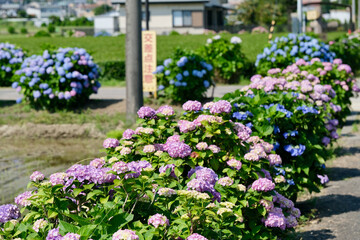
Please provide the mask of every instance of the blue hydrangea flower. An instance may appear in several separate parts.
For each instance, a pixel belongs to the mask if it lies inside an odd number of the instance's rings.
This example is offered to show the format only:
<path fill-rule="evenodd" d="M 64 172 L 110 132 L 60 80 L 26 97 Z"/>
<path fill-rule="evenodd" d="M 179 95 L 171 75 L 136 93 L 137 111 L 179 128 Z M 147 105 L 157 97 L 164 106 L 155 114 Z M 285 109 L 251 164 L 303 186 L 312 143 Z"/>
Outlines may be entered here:
<path fill-rule="evenodd" d="M 286 145 L 284 146 L 284 150 L 290 153 L 293 157 L 302 155 L 304 152 L 306 148 L 305 145 L 300 144 L 294 147 L 293 145 Z"/>

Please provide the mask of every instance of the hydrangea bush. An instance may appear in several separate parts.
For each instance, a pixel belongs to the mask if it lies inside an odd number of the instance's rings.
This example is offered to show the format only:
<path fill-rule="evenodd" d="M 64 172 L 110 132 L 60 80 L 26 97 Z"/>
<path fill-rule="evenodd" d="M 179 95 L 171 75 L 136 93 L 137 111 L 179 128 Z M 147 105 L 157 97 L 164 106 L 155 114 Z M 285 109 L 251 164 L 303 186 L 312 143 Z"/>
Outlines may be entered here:
<path fill-rule="evenodd" d="M 335 53 L 338 58 L 342 59 L 343 62 L 351 66 L 353 72 L 357 73 L 360 69 L 360 53 L 358 50 L 360 46 L 360 37 L 359 32 L 356 32 L 352 34 L 347 34 L 342 36 L 338 38 L 334 41 L 330 41 L 329 43 L 330 47 L 330 50 Z"/>
<path fill-rule="evenodd" d="M 22 63 L 25 56 L 25 55 L 21 48 L 17 48 L 15 45 L 7 43 L 0 43 L 0 63 L 1 67 L 0 72 L 0 86 L 10 86 L 12 82 L 11 80 L 16 70 L 20 68 L 21 64 Z"/>
<path fill-rule="evenodd" d="M 299 35 L 290 33 L 288 36 L 278 37 L 269 43 L 267 47 L 264 48 L 263 53 L 257 54 L 257 59 L 255 65 L 259 74 L 266 74 L 269 69 L 274 68 L 284 68 L 291 64 L 295 63 L 298 59 L 302 58 L 306 61 L 310 61 L 313 58 L 318 58 L 322 61 L 327 62 L 332 62 L 336 54 L 329 50 L 329 45 L 322 42 L 315 38 L 305 35 Z"/>
<path fill-rule="evenodd" d="M 350 66 L 346 64 L 343 64 L 341 59 L 335 59 L 333 63 L 325 62 L 321 62 L 320 59 L 314 58 L 309 63 L 301 59 L 294 64 L 289 66 L 282 71 L 274 70 L 269 71 L 270 75 L 277 76 L 282 76 L 294 80 L 302 80 L 307 79 L 313 83 L 324 85 L 330 85 L 331 87 L 336 93 L 334 97 L 331 101 L 330 106 L 334 112 L 333 115 L 338 121 L 339 119 L 340 126 L 343 126 L 346 120 L 346 116 L 350 114 L 350 107 L 351 103 L 350 98 L 354 96 L 360 90 L 355 79 Z"/>
<path fill-rule="evenodd" d="M 268 71 L 269 76 L 256 75 L 252 77 L 251 84 L 240 91 L 225 95 L 223 99 L 230 101 L 234 106 L 232 114 L 233 121 L 239 122 L 251 126 L 254 134 L 273 144 L 276 149 L 276 153 L 280 155 L 283 163 L 278 165 L 273 173 L 279 191 L 288 197 L 295 199 L 298 192 L 306 188 L 310 191 L 319 191 L 319 186 L 325 183 L 327 178 L 324 174 L 325 160 L 330 159 L 330 153 L 325 147 L 338 138 L 337 128 L 341 127 L 341 120 L 346 118 L 349 112 L 350 98 L 358 89 L 351 77 L 351 69 L 346 65 L 342 64 L 339 59 L 335 59 L 333 63 L 321 63 L 319 59 L 313 59 L 310 64 L 301 59 L 296 63 L 283 70 L 279 69 L 272 69 Z"/>
<path fill-rule="evenodd" d="M 294 207 L 294 203 L 275 190 L 276 184 L 268 173 L 275 163 L 281 163 L 280 157 L 272 151 L 272 145 L 256 137 L 250 137 L 251 129 L 242 124 L 231 121 L 229 117 L 233 107 L 228 101 L 211 102 L 204 105 L 196 101 L 188 101 L 183 106 L 184 111 L 179 121 L 175 121 L 175 112 L 170 106 L 163 106 L 156 110 L 149 107 L 143 107 L 138 111 L 140 128 L 125 130 L 121 139 L 106 139 L 103 145 L 107 153 L 107 157 L 95 159 L 87 165 L 75 164 L 66 171 L 53 174 L 46 178 L 39 171 L 32 174 L 28 191 L 15 198 L 16 205 L 0 206 L 0 234 L 6 238 L 51 239 L 117 239 L 184 239 L 188 240 L 225 239 L 276 239 L 297 225 L 297 220 L 300 216 L 300 211 Z M 22 207 L 23 216 L 19 217 L 17 206 Z"/>
<path fill-rule="evenodd" d="M 278 183 L 277 190 L 286 196 L 295 200 L 298 193 L 306 188 L 310 191 L 319 191 L 320 181 L 316 174 L 323 175 L 324 173 L 323 165 L 330 155 L 321 141 L 330 134 L 325 127 L 325 122 L 326 112 L 322 111 L 311 103 L 312 99 L 305 99 L 301 94 L 300 86 L 294 89 L 294 85 L 280 79 L 259 76 L 252 79 L 250 86 L 251 93 L 238 91 L 231 94 L 225 95 L 223 99 L 227 99 L 232 102 L 235 107 L 232 112 L 232 117 L 233 121 L 242 123 L 252 127 L 253 134 L 260 137 L 273 144 L 277 154 L 281 157 L 282 161 L 279 161 L 277 157 L 273 156 L 272 160 L 275 166 L 271 173 L 275 181 Z M 284 93 L 280 89 L 290 91 Z M 272 84 L 272 91 L 268 88 Z M 266 87 L 260 86 L 265 83 Z"/>
<path fill-rule="evenodd" d="M 157 66 L 155 73 L 158 81 L 158 92 L 160 97 L 164 97 L 170 99 L 176 103 L 183 103 L 189 100 L 203 100 L 206 96 L 206 92 L 209 87 L 214 85 L 212 78 L 213 74 L 213 66 L 205 61 L 203 58 L 196 54 L 177 49 L 172 57 L 164 61 L 163 65 Z"/>
<path fill-rule="evenodd" d="M 204 57 L 207 62 L 211 63 L 214 68 L 214 78 L 215 82 L 226 83 L 238 83 L 241 76 L 251 76 L 251 65 L 249 61 L 246 57 L 241 50 L 241 44 L 242 40 L 238 37 L 234 36 L 230 39 L 230 41 L 220 37 L 221 36 L 217 35 L 212 38 L 208 39 L 206 44 L 199 50 L 201 55 Z"/>
<path fill-rule="evenodd" d="M 34 55 L 25 59 L 20 70 L 16 71 L 16 79 L 11 86 L 24 95 L 24 100 L 30 103 L 30 105 L 36 108 L 41 108 L 51 110 L 65 108 L 70 108 L 84 104 L 92 93 L 97 93 L 100 83 L 96 80 L 99 74 L 98 66 L 94 63 L 91 56 L 85 49 L 77 48 L 60 48 L 56 50 L 45 50 L 42 55 Z M 22 102 L 20 97 L 17 102 Z"/>

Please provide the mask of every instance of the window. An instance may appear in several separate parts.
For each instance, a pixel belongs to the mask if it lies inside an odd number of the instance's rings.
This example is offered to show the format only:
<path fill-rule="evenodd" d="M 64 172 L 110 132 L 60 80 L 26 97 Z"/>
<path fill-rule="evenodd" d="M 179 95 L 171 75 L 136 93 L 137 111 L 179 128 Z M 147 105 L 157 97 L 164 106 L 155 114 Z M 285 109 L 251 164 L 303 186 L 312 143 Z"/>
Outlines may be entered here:
<path fill-rule="evenodd" d="M 146 11 L 142 11 L 141 14 L 142 21 L 146 21 Z M 150 22 L 151 13 L 149 10 L 149 20 Z"/>
<path fill-rule="evenodd" d="M 173 24 L 175 27 L 179 27 L 183 26 L 183 22 L 182 11 L 174 11 L 173 14 Z"/>
<path fill-rule="evenodd" d="M 202 27 L 203 25 L 203 12 L 201 11 L 178 10 L 177 10 L 175 11 L 173 11 L 173 26 L 176 27 Z"/>

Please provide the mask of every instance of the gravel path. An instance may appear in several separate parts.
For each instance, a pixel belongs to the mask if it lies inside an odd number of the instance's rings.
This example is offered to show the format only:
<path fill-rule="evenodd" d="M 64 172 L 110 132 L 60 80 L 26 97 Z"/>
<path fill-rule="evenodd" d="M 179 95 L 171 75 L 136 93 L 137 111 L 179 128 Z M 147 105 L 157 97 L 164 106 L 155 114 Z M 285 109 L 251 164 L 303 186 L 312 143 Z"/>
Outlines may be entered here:
<path fill-rule="evenodd" d="M 101 87 L 99 90 L 98 94 L 92 94 L 89 99 L 117 100 L 124 100 L 126 97 L 126 88 L 124 87 Z M 221 97 L 225 94 L 229 92 L 232 92 L 242 87 L 241 85 L 223 85 L 221 86 L 216 86 L 213 94 L 213 88 L 209 88 L 206 95 L 209 97 L 213 96 L 216 97 Z M 9 87 L 0 87 L 0 101 L 3 100 L 15 100 L 21 96 L 13 89 Z M 144 93 L 144 97 L 145 96 L 149 95 L 146 93 Z"/>
<path fill-rule="evenodd" d="M 341 137 L 338 142 L 338 147 L 336 150 L 336 159 L 327 163 L 328 174 L 330 181 L 324 189 L 319 193 L 306 196 L 307 200 L 299 202 L 300 208 L 313 208 L 317 209 L 317 218 L 311 221 L 304 226 L 298 229 L 298 239 L 311 240 L 339 239 L 344 240 L 360 240 L 360 130 L 360 98 L 352 99 L 352 115 L 348 117 L 347 122 L 341 133 Z"/>

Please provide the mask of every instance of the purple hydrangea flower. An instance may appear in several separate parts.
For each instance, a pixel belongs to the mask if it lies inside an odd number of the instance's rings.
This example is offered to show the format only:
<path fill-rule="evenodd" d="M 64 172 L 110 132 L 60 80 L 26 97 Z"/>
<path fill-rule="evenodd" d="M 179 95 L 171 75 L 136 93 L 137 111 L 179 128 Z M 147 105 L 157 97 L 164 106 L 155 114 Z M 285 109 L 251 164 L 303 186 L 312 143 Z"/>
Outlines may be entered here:
<path fill-rule="evenodd" d="M 40 173 L 42 172 L 36 171 L 35 172 L 34 171 L 30 177 L 30 180 L 36 182 L 41 181 L 45 178 L 44 174 Z"/>
<path fill-rule="evenodd" d="M 68 233 L 65 235 L 64 236 L 62 240 L 80 240 L 80 237 L 82 237 L 78 234 L 72 233 Z"/>
<path fill-rule="evenodd" d="M 277 165 L 282 164 L 282 160 L 280 156 L 277 154 L 269 154 L 268 157 L 271 167 L 273 165 Z"/>
<path fill-rule="evenodd" d="M 119 141 L 117 139 L 111 138 L 106 139 L 103 143 L 103 147 L 106 148 L 114 148 L 118 146 L 119 146 Z"/>
<path fill-rule="evenodd" d="M 329 182 L 329 179 L 327 175 L 325 175 L 323 176 L 318 174 L 317 176 L 320 180 L 321 184 L 325 184 Z"/>
<path fill-rule="evenodd" d="M 59 232 L 59 228 L 53 228 L 55 229 L 51 229 L 48 233 L 47 238 L 46 236 L 46 240 L 62 240 L 62 237 Z"/>
<path fill-rule="evenodd" d="M 135 134 L 135 131 L 131 129 L 128 129 L 124 131 L 122 137 L 124 139 L 131 139 L 134 134 Z"/>
<path fill-rule="evenodd" d="M 286 221 L 285 217 L 280 208 L 273 208 L 276 209 L 269 213 L 264 223 L 266 227 L 277 227 L 281 229 L 281 230 L 285 230 L 286 226 Z"/>
<path fill-rule="evenodd" d="M 127 164 L 125 162 L 119 161 L 121 162 L 117 162 L 113 164 L 112 169 L 114 171 L 118 173 L 119 174 L 124 173 L 128 171 L 129 171 Z"/>
<path fill-rule="evenodd" d="M 190 146 L 182 142 L 169 142 L 171 143 L 166 143 L 166 150 L 171 157 L 176 158 L 181 157 L 179 158 L 184 158 L 191 155 L 192 150 L 191 150 Z"/>
<path fill-rule="evenodd" d="M 5 223 L 9 221 L 14 219 L 18 219 L 21 216 L 19 208 L 15 205 L 10 204 L 0 205 L 0 223 Z"/>
<path fill-rule="evenodd" d="M 200 179 L 205 181 L 212 185 L 214 185 L 218 179 L 218 176 L 212 169 L 204 167 L 198 166 L 194 169 L 192 169 L 188 172 L 188 176 L 189 178 L 195 173 L 196 175 L 196 179 Z"/>
<path fill-rule="evenodd" d="M 169 165 L 162 166 L 160 167 L 159 172 L 161 173 L 165 173 L 167 169 L 171 168 L 169 169 L 171 169 L 171 174 L 169 175 L 175 178 L 177 177 L 175 174 L 174 170 L 175 168 L 175 164 L 167 164 Z"/>
<path fill-rule="evenodd" d="M 137 113 L 140 119 L 141 118 L 152 118 L 156 113 L 156 111 L 150 107 L 146 107 L 144 106 L 140 108 Z"/>
<path fill-rule="evenodd" d="M 146 168 L 152 168 L 152 166 L 149 162 L 145 161 L 135 161 L 127 163 L 128 170 L 136 173 L 130 173 L 125 175 L 125 179 L 131 178 L 135 178 L 139 177 L 142 170 Z"/>
<path fill-rule="evenodd" d="M 31 205 L 31 201 L 27 199 L 30 199 L 28 198 L 32 197 L 32 193 L 31 191 L 27 191 L 23 193 L 18 195 L 15 199 L 15 203 L 17 204 L 26 207 L 24 206 L 29 206 Z"/>

